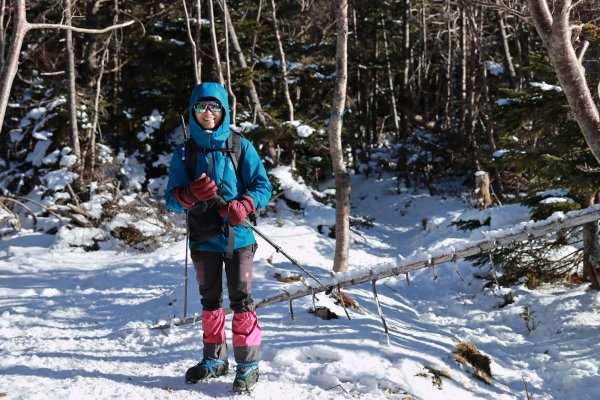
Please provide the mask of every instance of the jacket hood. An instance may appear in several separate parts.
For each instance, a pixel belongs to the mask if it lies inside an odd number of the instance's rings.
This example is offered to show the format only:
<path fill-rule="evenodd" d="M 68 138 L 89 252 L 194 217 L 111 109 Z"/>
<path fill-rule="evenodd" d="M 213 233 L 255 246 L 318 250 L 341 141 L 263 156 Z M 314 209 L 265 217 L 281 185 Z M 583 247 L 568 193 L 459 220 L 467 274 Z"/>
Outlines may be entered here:
<path fill-rule="evenodd" d="M 192 91 L 189 104 L 189 123 L 190 135 L 200 147 L 223 147 L 226 140 L 230 133 L 229 128 L 229 105 L 227 93 L 223 86 L 214 82 L 206 82 L 195 86 Z M 219 100 L 223 107 L 222 116 L 222 121 L 216 130 L 211 133 L 209 138 L 209 132 L 201 128 L 196 119 L 193 109 L 194 104 L 201 99 L 210 97 Z"/>

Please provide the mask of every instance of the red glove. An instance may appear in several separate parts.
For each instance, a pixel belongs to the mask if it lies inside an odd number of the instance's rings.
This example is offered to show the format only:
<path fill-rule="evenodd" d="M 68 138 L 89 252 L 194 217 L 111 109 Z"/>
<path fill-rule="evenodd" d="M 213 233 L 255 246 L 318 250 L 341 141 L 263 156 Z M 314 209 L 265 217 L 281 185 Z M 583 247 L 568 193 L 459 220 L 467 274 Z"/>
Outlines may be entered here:
<path fill-rule="evenodd" d="M 217 192 L 217 188 L 215 182 L 208 177 L 204 172 L 199 177 L 187 185 L 177 187 L 174 192 L 175 200 L 182 206 L 188 208 L 192 207 L 196 202 L 209 200 L 215 197 Z"/>
<path fill-rule="evenodd" d="M 254 203 L 252 199 L 249 195 L 245 195 L 238 200 L 232 200 L 225 206 L 219 210 L 219 215 L 222 217 L 228 216 L 230 225 L 237 225 L 241 223 L 247 216 L 255 212 L 255 207 Z"/>

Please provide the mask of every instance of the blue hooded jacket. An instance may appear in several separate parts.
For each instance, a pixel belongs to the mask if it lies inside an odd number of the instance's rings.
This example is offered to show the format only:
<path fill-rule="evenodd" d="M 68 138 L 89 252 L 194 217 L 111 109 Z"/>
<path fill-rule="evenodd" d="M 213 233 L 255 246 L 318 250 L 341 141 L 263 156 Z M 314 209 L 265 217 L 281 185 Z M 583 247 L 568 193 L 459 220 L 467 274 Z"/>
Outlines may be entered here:
<path fill-rule="evenodd" d="M 257 209 L 265 207 L 272 195 L 272 187 L 260 158 L 254 146 L 246 139 L 241 136 L 241 156 L 239 162 L 239 170 L 243 182 L 239 180 L 230 157 L 224 152 L 204 152 L 198 151 L 196 159 L 195 178 L 205 172 L 215 182 L 218 188 L 218 194 L 226 201 L 236 200 L 247 194 L 251 197 Z M 194 87 L 189 101 L 189 129 L 191 137 L 197 144 L 199 148 L 226 148 L 226 140 L 230 134 L 229 123 L 229 108 L 228 97 L 225 89 L 222 85 L 212 82 L 205 82 Z M 167 189 L 164 196 L 168 208 L 174 211 L 182 211 L 187 210 L 175 201 L 174 189 L 179 186 L 188 184 L 190 180 L 187 173 L 185 162 L 182 158 L 183 148 L 182 144 L 175 148 L 169 169 Z M 216 98 L 223 105 L 222 122 L 215 131 L 207 131 L 201 128 L 196 119 L 193 109 L 194 104 L 200 99 L 209 97 Z M 202 243 L 197 246 L 198 250 L 221 252 L 226 252 L 228 240 L 226 236 L 229 233 L 225 229 L 225 233 Z M 251 229 L 242 225 L 235 225 L 234 249 L 256 243 Z M 212 155 L 213 159 L 212 171 L 208 171 L 209 159 Z"/>

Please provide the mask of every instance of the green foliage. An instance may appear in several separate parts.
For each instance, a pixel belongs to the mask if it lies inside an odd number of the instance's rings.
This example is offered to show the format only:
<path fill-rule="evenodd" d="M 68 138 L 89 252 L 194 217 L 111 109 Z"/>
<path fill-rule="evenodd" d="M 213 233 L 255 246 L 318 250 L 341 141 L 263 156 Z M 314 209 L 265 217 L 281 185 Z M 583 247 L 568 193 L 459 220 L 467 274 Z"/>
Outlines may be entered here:
<path fill-rule="evenodd" d="M 423 181 L 433 191 L 432 179 L 451 174 L 465 177 L 477 162 L 525 173 L 533 186 L 565 187 L 575 193 L 596 185 L 596 179 L 579 179 L 579 166 L 594 165 L 580 136 L 570 115 L 562 93 L 544 92 L 528 86 L 524 92 L 502 93 L 522 102 L 518 105 L 492 108 L 500 114 L 493 117 L 502 136 L 498 142 L 518 155 L 523 149 L 536 163 L 523 160 L 492 161 L 489 156 L 485 109 L 487 94 L 482 93 L 482 53 L 469 55 L 468 75 L 474 77 L 475 93 L 473 134 L 467 133 L 459 115 L 467 106 L 460 94 L 460 63 L 445 64 L 459 57 L 457 12 L 475 12 L 483 18 L 477 28 L 467 27 L 469 37 L 477 38 L 477 47 L 469 43 L 467 48 L 486 48 L 485 59 L 502 60 L 496 12 L 466 2 L 448 3 L 428 0 L 412 6 L 408 22 L 410 54 L 404 53 L 404 14 L 403 3 L 354 1 L 349 3 L 348 70 L 347 110 L 344 116 L 343 144 L 351 147 L 352 154 L 402 139 L 404 163 L 399 163 L 398 177 L 408 185 Z M 161 157 L 173 151 L 173 134 L 186 110 L 193 79 L 191 54 L 181 2 L 159 2 L 141 0 L 127 3 L 99 2 L 92 20 L 86 20 L 89 10 L 83 3 L 74 5 L 75 25 L 101 27 L 112 25 L 117 9 L 120 21 L 137 18 L 137 24 L 105 35 L 75 35 L 79 102 L 91 110 L 99 71 L 88 64 L 87 52 L 94 44 L 100 52 L 108 45 L 109 56 L 102 82 L 99 142 L 130 155 L 138 151 L 138 159 L 146 165 L 148 178 L 165 175 L 165 166 L 152 166 Z M 256 144 L 271 142 L 283 149 L 282 163 L 290 163 L 294 158 L 298 173 L 313 184 L 330 175 L 327 129 L 335 80 L 336 29 L 334 3 L 329 0 L 277 1 L 278 23 L 287 60 L 288 80 L 296 119 L 318 130 L 311 137 L 301 140 L 285 122 L 289 113 L 283 95 L 279 51 L 273 28 L 271 5 L 267 2 L 232 0 L 227 2 L 248 67 L 241 69 L 230 52 L 232 89 L 237 100 L 238 122 L 250 120 L 252 112 L 247 91 L 253 82 L 269 123 L 246 136 Z M 65 95 L 64 75 L 41 75 L 65 69 L 64 32 L 53 30 L 33 30 L 28 33 L 20 62 L 18 86 L 42 87 L 52 91 L 52 96 Z M 525 56 L 516 62 L 523 77 L 530 76 L 537 81 L 555 82 L 556 78 L 543 49 L 529 25 L 509 20 L 515 40 L 510 40 L 511 54 Z M 209 23 L 200 23 L 198 54 L 201 58 L 201 80 L 216 81 Z M 580 14 L 584 26 L 579 39 L 591 42 L 585 65 L 593 81 L 597 80 L 591 60 L 598 57 L 598 32 L 587 12 Z M 28 19 L 32 22 L 59 22 L 62 17 L 61 8 L 51 1 L 35 1 L 28 5 Z M 136 136 L 144 127 L 144 118 L 158 110 L 165 120 L 149 141 L 141 143 Z M 68 145 L 68 125 L 63 108 L 50 122 L 60 145 Z M 222 9 L 217 6 L 214 13 L 222 65 L 225 69 L 225 33 Z M 506 75 L 486 77 L 486 86 L 492 99 L 509 85 Z M 392 119 L 391 98 L 393 94 L 400 117 L 408 121 L 398 136 Z M 5 131 L 18 128 L 19 121 L 28 110 L 15 108 L 5 123 Z M 36 141 L 28 137 L 12 155 L 21 162 Z M 195 4 L 188 2 L 192 29 L 198 29 Z M 433 138 L 428 142 L 414 133 L 426 130 Z M 32 108 L 40 97 L 34 96 L 22 106 Z M 476 147 L 484 148 L 486 155 L 476 161 Z M 520 53 L 514 47 L 522 38 L 528 38 Z M 37 72 L 41 82 L 29 85 Z M 404 55 L 410 58 L 406 77 Z M 518 144 L 509 141 L 510 135 L 520 138 Z M 201 18 L 208 18 L 204 1 Z M 82 133 L 82 148 L 86 146 L 86 136 Z M 444 105 L 447 88 L 450 97 Z M 407 88 L 401 84 L 407 78 Z"/>
<path fill-rule="evenodd" d="M 522 282 L 529 288 L 533 289 L 544 283 L 557 282 L 567 280 L 573 277 L 577 270 L 578 266 L 582 262 L 583 251 L 570 249 L 569 252 L 565 252 L 565 244 L 579 240 L 580 230 L 575 229 L 540 238 L 516 243 L 496 249 L 488 253 L 467 257 L 466 260 L 471 262 L 476 268 L 490 268 L 492 262 L 498 272 L 497 280 L 501 286 L 510 286 Z M 493 282 L 495 278 L 490 275 L 489 279 Z"/>
<path fill-rule="evenodd" d="M 560 188 L 567 189 L 582 205 L 590 190 L 594 191 L 600 184 L 600 174 L 587 172 L 596 162 L 584 139 L 578 126 L 571 116 L 569 107 L 563 92 L 558 90 L 544 90 L 534 85 L 521 92 L 503 90 L 509 99 L 506 105 L 493 107 L 492 117 L 498 130 L 501 148 L 509 150 L 507 155 L 491 162 L 499 168 L 516 172 L 529 178 L 529 189 L 533 191 Z"/>
<path fill-rule="evenodd" d="M 471 231 L 475 229 L 481 228 L 483 226 L 490 226 L 491 220 L 491 215 L 482 222 L 479 220 L 463 220 L 453 221 L 449 226 L 455 226 L 460 231 Z"/>
<path fill-rule="evenodd" d="M 549 217 L 556 212 L 568 212 L 578 210 L 582 208 L 581 205 L 574 202 L 565 202 L 559 202 L 544 204 L 539 204 L 535 209 L 531 216 L 531 218 L 535 221 L 543 220 Z"/>

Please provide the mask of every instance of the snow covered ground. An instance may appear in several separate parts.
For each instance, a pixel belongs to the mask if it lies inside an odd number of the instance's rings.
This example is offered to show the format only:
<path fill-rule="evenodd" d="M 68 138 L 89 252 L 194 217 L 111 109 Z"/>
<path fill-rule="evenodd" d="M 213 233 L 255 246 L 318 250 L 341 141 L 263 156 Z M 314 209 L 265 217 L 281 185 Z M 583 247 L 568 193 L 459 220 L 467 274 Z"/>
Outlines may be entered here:
<path fill-rule="evenodd" d="M 70 235 L 52 236 L 29 231 L 0 240 L 0 396 L 9 399 L 216 399 L 228 398 L 285 399 L 513 399 L 600 400 L 600 293 L 586 291 L 587 285 L 547 285 L 532 292 L 523 285 L 512 288 L 515 303 L 499 308 L 508 289 L 484 289 L 485 282 L 472 276 L 478 271 L 465 261 L 436 266 L 434 281 L 431 268 L 411 273 L 409 286 L 403 275 L 378 281 L 377 290 L 390 332 L 389 345 L 368 283 L 344 291 L 359 303 L 360 311 L 350 309 L 350 319 L 322 293 L 316 305 L 326 305 L 340 317 L 325 321 L 308 312 L 312 305 L 310 296 L 293 301 L 295 320 L 291 320 L 286 301 L 258 309 L 263 335 L 260 383 L 252 394 L 234 396 L 230 388 L 234 373 L 209 382 L 189 385 L 183 381 L 184 372 L 201 357 L 201 326 L 186 325 L 163 331 L 149 328 L 156 322 L 183 315 L 184 242 L 170 243 L 150 253 L 114 249 L 91 252 L 69 247 Z M 350 254 L 351 269 L 388 263 L 471 237 L 448 224 L 456 219 L 483 219 L 492 216 L 490 230 L 507 228 L 529 219 L 528 209 L 513 204 L 483 211 L 475 210 L 460 198 L 438 197 L 407 191 L 397 195 L 391 178 L 377 179 L 358 176 L 353 177 L 353 214 L 375 218 L 373 228 L 356 228 Z M 280 212 L 260 219 L 258 228 L 318 277 L 329 278 L 335 246 L 334 240 L 316 231 L 316 224 L 332 222 L 333 209 L 306 200 L 303 215 L 280 208 Z M 275 271 L 285 275 L 300 272 L 285 258 L 260 238 L 255 267 L 254 290 L 257 301 L 280 292 L 287 285 L 272 278 Z M 452 353 L 458 342 L 470 342 L 491 359 L 492 385 L 473 378 L 472 369 L 456 362 Z M 279 171 L 281 181 L 289 186 L 287 195 L 306 199 L 307 189 L 285 178 L 285 171 Z M 199 298 L 190 266 L 189 315 L 200 311 Z M 434 384 L 433 370 L 445 372 L 439 385 Z M 524 309 L 530 310 L 529 327 L 523 316 Z"/>

